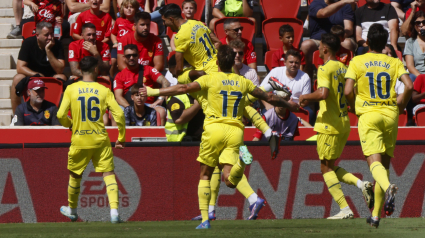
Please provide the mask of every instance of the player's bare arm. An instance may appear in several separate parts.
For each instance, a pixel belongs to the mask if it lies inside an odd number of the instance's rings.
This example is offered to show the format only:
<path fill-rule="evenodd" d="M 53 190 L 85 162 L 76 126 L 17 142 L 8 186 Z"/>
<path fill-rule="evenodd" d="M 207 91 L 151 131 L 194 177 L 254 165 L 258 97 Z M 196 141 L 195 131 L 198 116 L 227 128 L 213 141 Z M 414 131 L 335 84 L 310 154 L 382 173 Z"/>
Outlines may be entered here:
<path fill-rule="evenodd" d="M 329 95 L 329 89 L 327 88 L 321 87 L 314 92 L 309 94 L 301 95 L 299 98 L 299 105 L 302 107 L 306 106 L 311 102 L 316 102 L 327 99 Z"/>
<path fill-rule="evenodd" d="M 195 80 L 202 76 L 206 75 L 206 73 L 204 71 L 200 70 L 192 70 L 189 72 L 189 76 L 190 80 L 194 81 Z"/>
<path fill-rule="evenodd" d="M 175 55 L 176 61 L 176 65 L 175 70 L 173 76 L 173 77 L 177 78 L 183 71 L 184 65 L 184 57 L 182 52 L 176 52 Z"/>
<path fill-rule="evenodd" d="M 191 82 L 193 83 L 185 84 L 178 84 L 171 87 L 158 89 L 154 89 L 149 87 L 144 87 L 139 89 L 139 93 L 140 93 L 145 96 L 172 96 L 184 94 L 189 93 L 196 92 L 201 90 L 201 88 L 198 82 Z"/>
<path fill-rule="evenodd" d="M 344 93 L 345 96 L 349 106 L 350 106 L 351 111 L 355 111 L 355 101 L 354 84 L 354 80 L 349 78 L 346 78 L 346 83 Z"/>
<path fill-rule="evenodd" d="M 73 61 L 71 62 L 69 62 L 72 75 L 75 76 L 82 77 L 82 73 L 80 69 L 79 68 L 79 62 Z"/>
<path fill-rule="evenodd" d="M 221 42 L 216 35 L 212 32 L 210 33 L 210 37 L 216 49 L 218 49 L 222 44 Z"/>
<path fill-rule="evenodd" d="M 160 72 L 164 70 L 164 56 L 162 55 L 157 55 L 153 57 L 154 68 L 156 69 Z"/>
<path fill-rule="evenodd" d="M 286 101 L 281 97 L 271 94 L 266 93 L 262 90 L 260 88 L 256 87 L 250 94 L 257 98 L 265 101 L 275 106 L 288 108 L 289 109 L 292 111 L 296 111 L 299 109 L 299 105 L 298 104 L 291 101 Z"/>
<path fill-rule="evenodd" d="M 404 108 L 406 108 L 408 102 L 412 96 L 413 88 L 413 84 L 408 74 L 405 74 L 401 76 L 400 79 L 404 84 L 405 86 L 403 94 L 402 100 L 398 106 L 399 106 L 399 109 L 404 111 Z M 414 100 L 413 97 L 412 100 Z"/>
<path fill-rule="evenodd" d="M 157 81 L 160 85 L 161 83 L 162 88 L 166 88 L 170 86 L 170 84 L 168 80 L 163 76 L 162 75 L 158 77 Z M 153 104 L 152 102 L 152 106 L 161 105 L 163 103 L 164 99 L 165 98 L 158 97 L 158 98 Z"/>

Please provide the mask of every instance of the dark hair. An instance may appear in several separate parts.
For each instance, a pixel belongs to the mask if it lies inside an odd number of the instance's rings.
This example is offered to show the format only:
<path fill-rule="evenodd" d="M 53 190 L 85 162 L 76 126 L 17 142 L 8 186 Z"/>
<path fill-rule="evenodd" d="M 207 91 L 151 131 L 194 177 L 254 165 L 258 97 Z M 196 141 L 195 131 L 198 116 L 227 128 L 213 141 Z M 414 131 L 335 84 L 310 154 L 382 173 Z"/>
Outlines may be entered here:
<path fill-rule="evenodd" d="M 218 61 L 218 66 L 220 67 L 221 71 L 228 72 L 230 72 L 234 64 L 235 56 L 236 56 L 236 52 L 233 51 L 233 48 L 228 45 L 221 45 L 218 49 L 217 57 Z"/>
<path fill-rule="evenodd" d="M 142 12 L 137 12 L 134 17 L 134 22 L 137 24 L 141 19 L 143 20 L 147 20 L 151 21 L 151 15 L 148 13 L 144 11 Z"/>
<path fill-rule="evenodd" d="M 386 47 L 388 47 L 390 49 L 391 53 L 391 57 L 396 58 L 398 58 L 398 56 L 394 48 L 391 44 L 386 44 L 385 48 Z"/>
<path fill-rule="evenodd" d="M 285 60 L 287 60 L 289 56 L 297 57 L 300 61 L 301 60 L 301 56 L 300 52 L 297 51 L 293 49 L 289 49 L 285 55 Z"/>
<path fill-rule="evenodd" d="M 182 3 L 182 8 L 180 9 L 183 9 L 184 5 L 188 3 L 192 4 L 194 7 L 196 11 L 197 9 L 197 5 L 196 1 L 192 0 L 184 0 Z"/>
<path fill-rule="evenodd" d="M 88 28 L 96 30 L 96 26 L 92 23 L 86 23 L 82 25 L 82 29 L 81 32 L 84 32 L 85 29 Z"/>
<path fill-rule="evenodd" d="M 294 33 L 294 31 L 293 27 L 288 24 L 284 24 L 286 25 L 282 25 L 279 29 L 279 36 L 281 36 L 281 37 L 285 35 L 283 34 L 287 33 L 285 32 Z"/>
<path fill-rule="evenodd" d="M 134 44 L 127 44 L 129 45 L 125 45 L 124 48 L 124 52 L 129 49 L 132 50 L 136 50 L 134 51 L 138 52 L 138 49 L 136 45 Z"/>
<path fill-rule="evenodd" d="M 336 25 L 332 26 L 332 27 L 330 31 L 330 33 L 338 37 L 344 37 L 345 35 L 345 31 L 343 27 L 339 25 Z"/>
<path fill-rule="evenodd" d="M 424 12 L 420 10 L 421 11 L 417 11 L 413 16 L 411 21 L 409 25 L 409 30 L 412 38 L 415 39 L 417 38 L 418 33 L 415 28 L 415 22 L 417 19 L 417 18 L 421 17 L 425 18 L 425 14 Z"/>
<path fill-rule="evenodd" d="M 170 17 L 178 18 L 182 18 L 181 16 L 182 12 L 180 7 L 176 4 L 172 3 L 166 5 L 159 10 L 159 13 L 163 16 L 167 18 Z"/>
<path fill-rule="evenodd" d="M 330 50 L 335 54 L 340 48 L 340 39 L 336 35 L 328 33 L 326 33 L 321 35 L 321 40 L 322 44 L 324 44 L 329 47 Z"/>
<path fill-rule="evenodd" d="M 223 28 L 226 29 L 228 29 L 230 25 L 230 24 L 240 22 L 238 18 L 229 18 L 225 20 L 223 24 Z"/>
<path fill-rule="evenodd" d="M 85 56 L 79 63 L 80 68 L 83 74 L 84 73 L 92 73 L 94 69 L 98 64 L 98 59 L 92 56 Z"/>
<path fill-rule="evenodd" d="M 135 84 L 130 88 L 131 94 L 132 95 L 133 95 L 137 93 L 138 91 L 139 93 L 139 89 L 144 87 L 142 86 L 144 85 L 139 86 L 141 85 Z"/>
<path fill-rule="evenodd" d="M 42 29 L 46 27 L 47 28 L 52 29 L 52 24 L 47 22 L 39 22 L 38 24 L 37 22 L 36 28 L 36 32 L 39 33 Z"/>
<path fill-rule="evenodd" d="M 370 26 L 367 36 L 367 39 L 370 50 L 377 51 L 375 52 L 380 52 L 384 49 L 388 39 L 388 32 L 381 24 L 375 23 Z"/>

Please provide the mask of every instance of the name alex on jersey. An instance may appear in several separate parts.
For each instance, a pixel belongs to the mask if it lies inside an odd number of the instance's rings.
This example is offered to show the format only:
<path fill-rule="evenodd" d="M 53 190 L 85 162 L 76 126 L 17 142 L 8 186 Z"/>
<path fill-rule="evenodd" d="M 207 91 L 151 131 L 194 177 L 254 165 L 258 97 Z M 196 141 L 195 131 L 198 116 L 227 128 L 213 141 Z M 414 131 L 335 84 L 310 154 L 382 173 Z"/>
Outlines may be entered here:
<path fill-rule="evenodd" d="M 79 89 L 79 94 L 91 93 L 99 96 L 98 91 L 97 89 L 91 88 L 79 88 L 78 91 Z"/>

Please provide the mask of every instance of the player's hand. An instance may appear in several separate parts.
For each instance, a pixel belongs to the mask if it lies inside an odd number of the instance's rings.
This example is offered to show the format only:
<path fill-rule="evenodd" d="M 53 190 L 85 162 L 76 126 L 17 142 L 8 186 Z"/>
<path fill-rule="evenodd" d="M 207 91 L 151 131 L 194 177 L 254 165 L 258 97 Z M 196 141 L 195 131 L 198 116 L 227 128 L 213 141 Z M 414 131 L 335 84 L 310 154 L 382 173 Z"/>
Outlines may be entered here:
<path fill-rule="evenodd" d="M 63 20 L 64 19 L 60 16 L 57 16 L 55 19 L 57 23 L 62 24 Z"/>
<path fill-rule="evenodd" d="M 87 50 L 88 51 L 93 55 L 97 55 L 99 54 L 97 49 L 96 45 L 95 45 L 88 41 L 84 41 L 83 44 L 83 49 Z"/>
<path fill-rule="evenodd" d="M 299 103 L 300 107 L 304 107 L 308 105 L 308 99 L 307 101 L 304 97 L 304 95 L 301 95 L 299 98 Z"/>
<path fill-rule="evenodd" d="M 120 142 L 118 139 L 115 144 L 115 148 L 118 149 L 124 149 L 125 147 L 125 142 Z"/>
<path fill-rule="evenodd" d="M 300 105 L 297 103 L 293 102 L 292 98 L 288 101 L 289 107 L 287 108 L 291 111 L 295 112 L 299 111 Z"/>

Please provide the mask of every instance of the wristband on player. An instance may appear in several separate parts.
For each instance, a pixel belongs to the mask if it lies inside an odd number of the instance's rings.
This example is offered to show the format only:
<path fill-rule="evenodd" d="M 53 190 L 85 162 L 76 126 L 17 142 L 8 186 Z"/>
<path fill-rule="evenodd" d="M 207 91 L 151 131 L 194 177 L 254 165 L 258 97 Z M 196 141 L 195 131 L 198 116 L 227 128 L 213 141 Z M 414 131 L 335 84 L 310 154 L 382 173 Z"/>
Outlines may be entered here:
<path fill-rule="evenodd" d="M 157 100 L 161 100 L 165 99 L 161 96 L 157 98 L 159 99 Z"/>
<path fill-rule="evenodd" d="M 159 93 L 159 89 L 155 89 L 148 87 L 146 87 L 147 92 L 147 96 L 159 96 L 160 92 Z"/>

